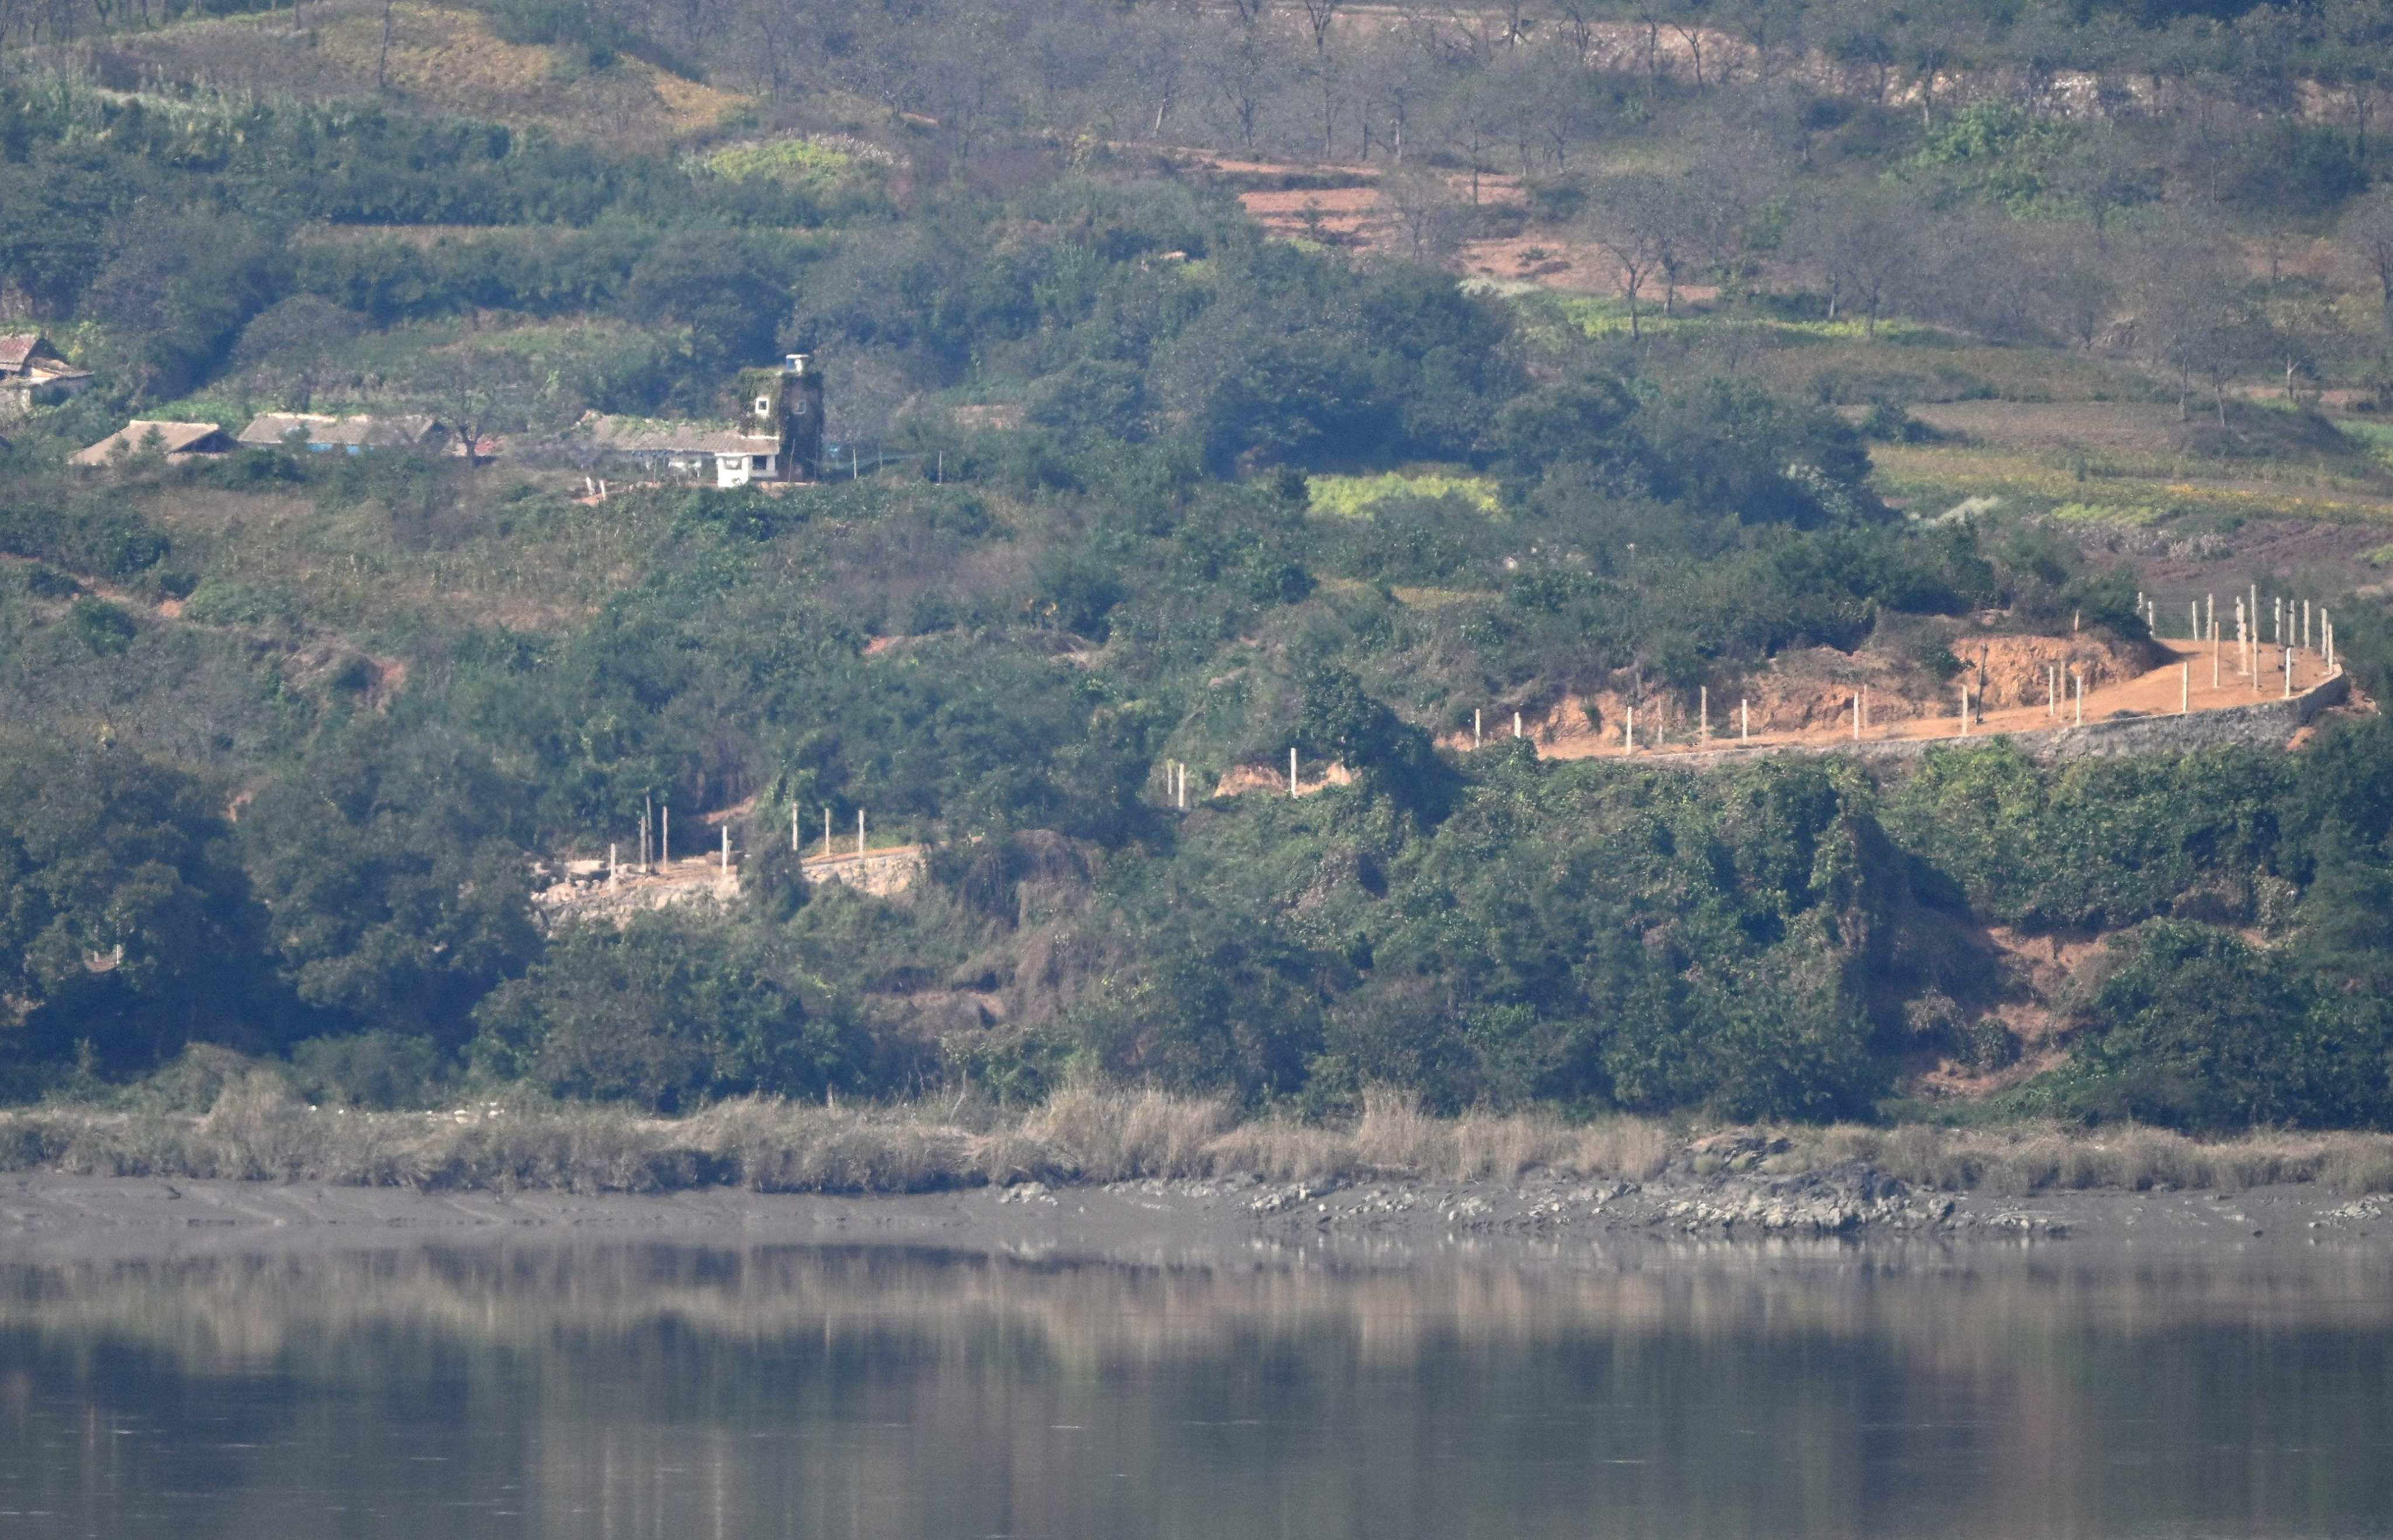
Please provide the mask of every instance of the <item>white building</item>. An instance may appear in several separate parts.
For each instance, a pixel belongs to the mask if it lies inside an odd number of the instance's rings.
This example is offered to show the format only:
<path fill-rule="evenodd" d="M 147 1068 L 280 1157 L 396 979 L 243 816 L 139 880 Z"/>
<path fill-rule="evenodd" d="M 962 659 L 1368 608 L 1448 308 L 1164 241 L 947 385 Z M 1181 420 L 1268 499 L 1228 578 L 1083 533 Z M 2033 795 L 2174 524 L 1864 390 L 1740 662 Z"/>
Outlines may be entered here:
<path fill-rule="evenodd" d="M 824 399 L 822 376 L 806 355 L 790 355 L 779 369 L 743 370 L 733 384 L 738 394 L 737 417 L 731 425 L 594 415 L 582 425 L 593 448 L 606 458 L 629 464 L 651 478 L 674 477 L 729 489 L 761 481 L 809 481 L 815 479 L 821 450 Z"/>

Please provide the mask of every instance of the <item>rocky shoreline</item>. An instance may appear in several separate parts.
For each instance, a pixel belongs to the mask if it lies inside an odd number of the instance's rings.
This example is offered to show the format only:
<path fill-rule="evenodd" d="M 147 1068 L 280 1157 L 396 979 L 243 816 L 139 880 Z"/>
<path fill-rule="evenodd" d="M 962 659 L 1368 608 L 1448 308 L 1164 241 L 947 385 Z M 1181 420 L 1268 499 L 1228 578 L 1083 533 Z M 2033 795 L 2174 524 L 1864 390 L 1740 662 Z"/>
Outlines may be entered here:
<path fill-rule="evenodd" d="M 880 1243 L 1102 1259 L 1226 1259 L 1265 1250 L 1316 1249 L 1396 1261 L 1465 1252 L 1554 1255 L 1635 1243 L 1890 1245 L 2047 1244 L 2250 1249 L 2323 1245 L 2393 1246 L 2392 1198 L 2352 1196 L 2306 1183 L 2222 1193 L 2088 1191 L 2017 1195 L 1924 1192 L 1858 1163 L 1796 1175 L 1666 1173 L 1647 1182 L 1534 1176 L 1511 1181 L 1275 1182 L 1251 1176 L 1055 1184 L 1039 1181 L 901 1195 L 765 1194 L 718 1187 L 651 1194 L 420 1191 L 408 1188 L 20 1174 L 0 1180 L 0 1254 L 15 1259 L 140 1258 L 190 1253 L 512 1242 L 660 1242 L 695 1246 Z"/>

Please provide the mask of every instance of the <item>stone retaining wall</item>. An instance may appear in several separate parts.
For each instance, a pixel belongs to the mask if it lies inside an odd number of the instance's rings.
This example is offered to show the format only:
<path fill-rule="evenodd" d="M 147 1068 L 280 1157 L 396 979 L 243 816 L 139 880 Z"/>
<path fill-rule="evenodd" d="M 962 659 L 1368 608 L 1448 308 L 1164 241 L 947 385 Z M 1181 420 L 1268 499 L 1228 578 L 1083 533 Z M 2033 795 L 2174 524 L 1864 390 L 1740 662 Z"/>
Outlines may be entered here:
<path fill-rule="evenodd" d="M 855 855 L 808 858 L 804 864 L 804 875 L 809 883 L 841 882 L 877 896 L 887 896 L 909 889 L 925 868 L 925 855 L 921 846 L 905 846 Z"/>

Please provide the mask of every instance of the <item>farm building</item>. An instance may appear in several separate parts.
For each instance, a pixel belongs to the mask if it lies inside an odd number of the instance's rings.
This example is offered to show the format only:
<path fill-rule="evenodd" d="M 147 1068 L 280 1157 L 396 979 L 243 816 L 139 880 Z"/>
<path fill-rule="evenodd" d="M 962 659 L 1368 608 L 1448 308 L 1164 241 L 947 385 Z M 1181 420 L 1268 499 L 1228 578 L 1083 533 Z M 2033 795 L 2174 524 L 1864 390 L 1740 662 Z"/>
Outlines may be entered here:
<path fill-rule="evenodd" d="M 54 404 L 83 390 L 92 382 L 90 373 L 71 364 L 38 333 L 0 333 L 0 420 L 25 416 L 34 406 Z"/>
<path fill-rule="evenodd" d="M 83 467 L 102 467 L 136 454 L 154 452 L 163 456 L 171 463 L 229 452 L 236 447 L 233 437 L 216 424 L 135 420 L 118 432 L 72 456 L 71 463 Z"/>
<path fill-rule="evenodd" d="M 822 448 L 823 380 L 807 355 L 790 355 L 780 369 L 745 370 L 736 379 L 740 409 L 735 422 L 716 424 L 593 415 L 582 425 L 592 448 L 601 458 L 624 464 L 646 476 L 702 481 L 724 489 L 756 482 L 795 482 L 815 480 Z"/>
<path fill-rule="evenodd" d="M 358 415 L 344 417 L 301 412 L 270 412 L 258 415 L 239 434 L 238 442 L 244 447 L 304 449 L 311 452 L 358 454 L 371 449 L 431 447 L 446 437 L 445 428 L 434 418 L 424 415 L 383 417 Z"/>

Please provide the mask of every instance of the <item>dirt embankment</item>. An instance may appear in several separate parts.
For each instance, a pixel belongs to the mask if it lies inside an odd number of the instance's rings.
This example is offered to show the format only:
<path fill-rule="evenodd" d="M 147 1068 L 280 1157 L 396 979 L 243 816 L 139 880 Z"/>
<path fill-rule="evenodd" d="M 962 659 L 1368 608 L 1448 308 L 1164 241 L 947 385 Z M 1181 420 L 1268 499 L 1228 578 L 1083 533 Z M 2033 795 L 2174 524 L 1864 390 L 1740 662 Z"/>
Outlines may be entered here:
<path fill-rule="evenodd" d="M 2073 678 L 2082 677 L 2089 698 L 2146 678 L 2171 659 L 2165 650 L 2087 633 L 2065 638 L 2007 634 L 1964 635 L 1951 648 L 1963 672 L 1942 684 L 1917 665 L 1885 653 L 1812 648 L 1783 654 L 1734 696 L 1722 692 L 1707 699 L 1709 738 L 1734 741 L 1746 727 L 1754 738 L 1791 743 L 1842 741 L 1851 736 L 1855 696 L 1865 691 L 1863 730 L 1950 718 L 1957 729 L 1960 688 L 1968 688 L 1974 723 L 1980 711 L 2046 707 L 2049 690 L 2066 699 Z M 1633 681 L 1618 677 L 1610 687 L 1520 707 L 1523 732 L 1547 755 L 1568 758 L 1621 751 L 1632 725 L 1638 749 L 1692 743 L 1704 735 L 1706 698 L 1651 693 L 1637 697 Z M 1511 736 L 1513 706 L 1506 704 L 1486 713 L 1482 737 L 1492 740 Z M 1472 735 L 1466 730 L 1445 734 L 1441 744 L 1459 751 L 1473 748 Z"/>
<path fill-rule="evenodd" d="M 2240 671 L 2231 647 L 2163 642 L 2127 642 L 2089 633 L 2066 637 L 1966 633 L 1950 646 L 1960 671 L 1949 680 L 1916 660 L 1876 650 L 1848 654 L 1824 648 L 1784 654 L 1730 695 L 1636 694 L 1634 681 L 1616 675 L 1608 687 L 1515 704 L 1500 701 L 1481 714 L 1480 726 L 1445 732 L 1438 746 L 1461 754 L 1523 736 L 1546 758 L 1569 759 L 1636 755 L 1700 768 L 1733 761 L 1743 752 L 1790 750 L 1915 754 L 1948 737 L 2021 734 L 2064 756 L 2177 751 L 2225 741 L 2284 748 L 2304 724 L 2323 711 L 2373 711 L 2313 649 L 2295 649 L 2288 675 L 2284 648 L 2262 645 L 2253 672 Z M 1234 766 L 1210 795 L 1288 791 L 1288 775 L 1275 764 Z M 1353 780 L 1343 766 L 1332 766 L 1323 777 L 1300 781 L 1300 796 Z M 2292 713 L 2261 719 L 2230 709 L 2276 706 L 2281 699 Z M 2060 729 L 2101 727 L 2113 736 L 2066 739 Z M 1964 688 L 1969 704 L 1966 730 L 1959 711 Z"/>
<path fill-rule="evenodd" d="M 1260 791 L 1286 795 L 1289 794 L 1289 777 L 1285 766 L 1248 763 L 1232 765 L 1210 792 L 1204 794 L 1219 798 L 1236 797 Z M 1294 795 L 1311 795 L 1328 789 L 1352 785 L 1356 778 L 1353 771 L 1340 763 L 1300 768 Z"/>

